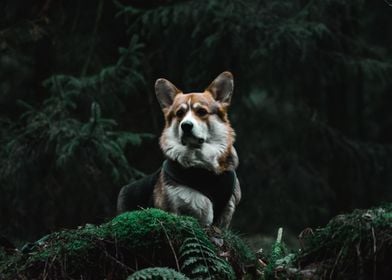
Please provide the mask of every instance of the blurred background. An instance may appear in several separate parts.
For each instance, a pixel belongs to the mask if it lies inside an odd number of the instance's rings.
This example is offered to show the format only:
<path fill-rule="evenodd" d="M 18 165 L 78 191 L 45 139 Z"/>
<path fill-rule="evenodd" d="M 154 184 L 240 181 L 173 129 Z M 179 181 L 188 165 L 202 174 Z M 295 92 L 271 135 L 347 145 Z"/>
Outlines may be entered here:
<path fill-rule="evenodd" d="M 163 117 L 155 97 L 154 81 L 163 76 L 185 91 L 201 91 L 221 72 L 229 69 L 235 76 L 235 90 L 230 113 L 231 122 L 237 133 L 236 147 L 240 158 L 239 176 L 243 192 L 243 198 L 232 223 L 233 229 L 247 236 L 269 236 L 282 226 L 295 237 L 303 228 L 322 226 L 333 216 L 353 209 L 375 206 L 392 199 L 392 51 L 392 6 L 383 0 L 230 0 L 156 0 L 40 1 L 2 0 L 0 7 L 0 234 L 18 243 L 33 241 L 47 233 L 88 223 L 101 223 L 114 217 L 117 194 L 122 186 L 158 169 L 163 159 L 157 140 L 163 127 Z"/>

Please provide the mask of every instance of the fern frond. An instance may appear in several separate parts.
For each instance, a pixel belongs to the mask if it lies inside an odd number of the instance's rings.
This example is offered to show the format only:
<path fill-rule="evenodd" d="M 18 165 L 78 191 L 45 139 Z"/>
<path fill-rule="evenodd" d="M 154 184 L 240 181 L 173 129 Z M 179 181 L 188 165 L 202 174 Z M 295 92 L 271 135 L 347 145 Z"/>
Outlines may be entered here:
<path fill-rule="evenodd" d="M 192 279 L 234 279 L 234 273 L 232 267 L 224 260 L 217 256 L 216 252 L 212 249 L 206 241 L 195 237 L 192 237 L 185 239 L 180 249 L 180 253 L 181 271 L 183 272 Z"/>
<path fill-rule="evenodd" d="M 153 267 L 151 268 L 147 268 L 137 271 L 127 278 L 127 280 L 180 280 L 188 280 L 190 279 L 183 274 L 173 269 L 165 267 Z"/>

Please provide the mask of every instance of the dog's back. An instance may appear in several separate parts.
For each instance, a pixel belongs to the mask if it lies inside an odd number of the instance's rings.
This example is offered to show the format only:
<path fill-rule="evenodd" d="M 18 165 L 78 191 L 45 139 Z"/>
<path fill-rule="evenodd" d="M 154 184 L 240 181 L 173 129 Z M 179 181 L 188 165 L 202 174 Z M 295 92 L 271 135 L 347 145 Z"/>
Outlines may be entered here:
<path fill-rule="evenodd" d="M 160 169 L 154 173 L 134 182 L 122 187 L 118 196 L 117 205 L 117 212 L 122 213 L 126 211 L 139 210 L 145 208 L 149 208 L 154 207 L 153 198 L 153 194 L 154 188 L 158 180 Z"/>

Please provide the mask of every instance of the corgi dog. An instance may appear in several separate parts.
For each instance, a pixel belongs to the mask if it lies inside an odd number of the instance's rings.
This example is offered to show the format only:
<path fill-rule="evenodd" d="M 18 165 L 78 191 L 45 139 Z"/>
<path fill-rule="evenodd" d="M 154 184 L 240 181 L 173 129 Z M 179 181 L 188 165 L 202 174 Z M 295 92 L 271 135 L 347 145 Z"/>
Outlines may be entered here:
<path fill-rule="evenodd" d="M 230 72 L 223 72 L 202 92 L 184 93 L 166 79 L 158 79 L 155 84 L 155 92 L 165 118 L 165 125 L 160 140 L 160 146 L 166 159 L 161 167 L 157 172 L 138 181 L 125 186 L 121 189 L 118 197 L 117 208 L 119 213 L 140 208 L 153 207 L 177 214 L 193 216 L 204 226 L 214 225 L 225 228 L 229 226 L 235 209 L 241 198 L 240 186 L 235 170 L 238 165 L 238 157 L 234 147 L 235 133 L 229 122 L 227 110 L 230 104 L 234 86 L 233 77 Z"/>

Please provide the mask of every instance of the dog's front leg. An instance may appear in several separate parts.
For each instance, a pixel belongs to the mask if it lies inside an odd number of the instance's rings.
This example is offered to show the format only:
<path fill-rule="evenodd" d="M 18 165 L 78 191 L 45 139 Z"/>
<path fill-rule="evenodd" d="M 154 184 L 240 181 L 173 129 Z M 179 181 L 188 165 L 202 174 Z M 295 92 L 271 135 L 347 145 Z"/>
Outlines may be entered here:
<path fill-rule="evenodd" d="M 213 207 L 211 202 L 208 198 L 201 194 L 197 194 L 197 195 L 189 200 L 185 199 L 180 196 L 170 197 L 170 208 L 169 212 L 179 215 L 185 215 L 190 216 L 196 218 L 203 227 L 207 227 L 212 225 L 214 216 L 213 215 Z"/>
<path fill-rule="evenodd" d="M 236 183 L 233 194 L 230 199 L 228 203 L 224 209 L 221 216 L 218 218 L 216 224 L 220 227 L 226 229 L 228 228 L 232 219 L 235 209 L 239 202 L 241 198 L 241 191 L 239 182 L 237 177 L 236 182 Z"/>
<path fill-rule="evenodd" d="M 166 185 L 165 189 L 167 198 L 167 208 L 163 210 L 165 210 L 179 215 L 187 215 L 191 216 L 195 218 L 199 221 L 201 225 L 206 226 L 210 226 L 213 221 L 213 206 L 211 200 L 207 197 L 199 192 L 193 189 L 186 186 L 180 185 L 175 186 L 171 185 Z"/>
<path fill-rule="evenodd" d="M 202 226 L 210 226 L 213 222 L 213 210 L 212 203 L 206 203 L 205 208 L 198 211 L 199 213 L 199 215 L 196 214 L 196 216 Z"/>

